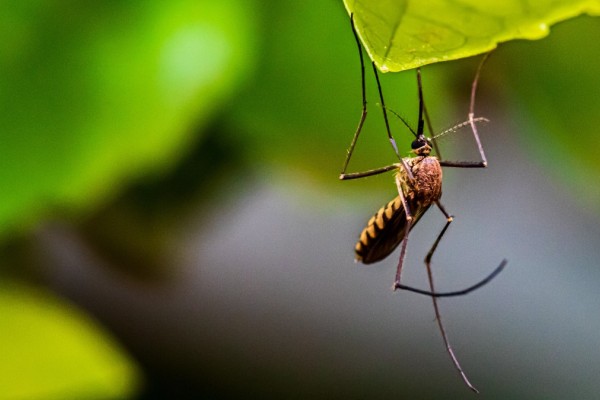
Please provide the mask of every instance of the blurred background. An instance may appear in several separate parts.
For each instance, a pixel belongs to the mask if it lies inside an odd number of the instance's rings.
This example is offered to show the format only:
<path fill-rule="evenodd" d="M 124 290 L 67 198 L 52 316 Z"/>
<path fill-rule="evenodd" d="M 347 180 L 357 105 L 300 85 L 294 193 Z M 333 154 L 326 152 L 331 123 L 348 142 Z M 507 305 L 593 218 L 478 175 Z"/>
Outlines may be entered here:
<path fill-rule="evenodd" d="M 0 399 L 325 398 L 461 398 L 470 396 L 450 362 L 434 320 L 430 298 L 391 290 L 398 253 L 371 267 L 353 263 L 353 246 L 364 224 L 377 209 L 396 195 L 391 173 L 344 183 L 337 179 L 361 110 L 359 60 L 348 17 L 341 1 L 265 2 L 242 0 L 207 1 L 61 2 L 38 0 L 4 6 L 0 22 Z M 492 121 L 479 129 L 490 166 L 485 170 L 445 169 L 443 204 L 456 218 L 436 252 L 433 265 L 438 290 L 459 290 L 483 278 L 506 257 L 508 268 L 489 285 L 465 297 L 440 300 L 442 314 L 453 348 L 472 382 L 490 399 L 593 399 L 600 390 L 600 295 L 600 180 L 600 116 L 598 109 L 600 42 L 599 20 L 584 16 L 553 26 L 551 36 L 537 42 L 516 41 L 501 45 L 490 58 L 481 77 L 476 113 Z M 470 83 L 480 57 L 423 67 L 425 98 L 436 130 L 441 131 L 467 119 Z M 369 115 L 349 168 L 355 172 L 395 162 L 385 135 L 373 79 L 368 73 Z M 422 260 L 446 219 L 433 208 L 411 235 L 403 278 L 408 285 L 428 287 Z M 416 125 L 417 101 L 414 71 L 381 76 L 387 105 Z M 440 142 L 444 159 L 479 160 L 471 134 L 463 129 Z M 392 128 L 402 154 L 409 154 L 410 133 L 393 117 Z"/>

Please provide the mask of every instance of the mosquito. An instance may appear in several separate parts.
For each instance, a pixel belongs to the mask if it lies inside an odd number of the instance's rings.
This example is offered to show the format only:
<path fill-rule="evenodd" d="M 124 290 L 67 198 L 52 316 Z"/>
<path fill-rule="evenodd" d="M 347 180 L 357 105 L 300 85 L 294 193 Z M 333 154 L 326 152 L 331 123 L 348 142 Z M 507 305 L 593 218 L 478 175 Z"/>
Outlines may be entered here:
<path fill-rule="evenodd" d="M 478 134 L 476 123 L 488 121 L 484 118 L 475 118 L 474 112 L 476 91 L 481 70 L 490 53 L 484 56 L 478 67 L 472 84 L 468 120 L 432 138 L 427 138 L 424 133 L 426 118 L 429 132 L 433 132 L 424 102 L 420 68 L 416 69 L 419 102 L 418 125 L 416 133 L 403 118 L 396 114 L 415 137 L 410 147 L 414 156 L 404 158 L 399 155 L 396 143 L 390 131 L 386 108 L 376 66 L 372 61 L 372 66 L 376 80 L 388 138 L 399 162 L 383 167 L 362 172 L 346 173 L 348 164 L 367 115 L 367 107 L 365 83 L 365 70 L 362 50 L 352 15 L 351 20 L 352 29 L 359 51 L 361 68 L 362 96 L 362 114 L 346 157 L 340 177 L 341 180 L 357 179 L 395 170 L 395 181 L 398 191 L 398 196 L 379 209 L 364 228 L 355 247 L 356 260 L 366 264 L 370 264 L 383 260 L 401 244 L 401 249 L 394 282 L 393 290 L 403 289 L 432 297 L 436 320 L 447 351 L 456 369 L 467 386 L 475 392 L 480 393 L 468 379 L 453 351 L 444 328 L 436 298 L 464 295 L 490 282 L 507 265 L 507 259 L 503 260 L 493 272 L 480 282 L 463 290 L 443 293 L 435 291 L 431 266 L 431 260 L 439 243 L 453 220 L 453 216 L 449 214 L 440 202 L 442 191 L 442 167 L 473 168 L 486 168 L 487 160 Z M 430 291 L 422 290 L 401 284 L 401 275 L 410 232 L 424 214 L 433 205 L 437 206 L 446 219 L 446 223 L 438 235 L 424 260 L 427 272 Z M 452 161 L 442 160 L 434 139 L 465 126 L 470 126 L 481 157 L 481 161 Z M 430 155 L 434 147 L 438 157 Z"/>

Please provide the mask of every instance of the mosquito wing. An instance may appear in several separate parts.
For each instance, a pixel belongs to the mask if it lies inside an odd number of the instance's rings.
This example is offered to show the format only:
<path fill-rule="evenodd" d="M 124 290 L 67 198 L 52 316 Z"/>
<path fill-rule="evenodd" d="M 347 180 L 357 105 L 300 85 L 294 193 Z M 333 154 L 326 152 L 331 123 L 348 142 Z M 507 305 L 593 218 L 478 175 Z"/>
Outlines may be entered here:
<path fill-rule="evenodd" d="M 377 262 L 385 258 L 400 244 L 406 233 L 407 224 L 406 215 L 400 196 L 398 196 L 387 204 L 379 209 L 375 215 L 369 220 L 365 229 L 361 232 L 360 237 L 355 247 L 356 259 L 365 264 L 369 264 Z M 425 207 L 420 206 L 415 202 L 411 202 L 414 204 L 409 204 L 413 215 L 412 229 L 429 207 L 429 205 Z"/>

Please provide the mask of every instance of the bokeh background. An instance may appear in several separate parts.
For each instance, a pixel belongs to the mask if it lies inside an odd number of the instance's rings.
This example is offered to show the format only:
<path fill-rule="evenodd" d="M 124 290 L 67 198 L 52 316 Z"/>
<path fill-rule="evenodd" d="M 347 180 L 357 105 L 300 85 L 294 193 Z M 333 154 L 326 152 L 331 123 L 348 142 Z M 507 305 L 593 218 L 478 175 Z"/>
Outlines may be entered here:
<path fill-rule="evenodd" d="M 448 358 L 434 320 L 430 298 L 390 290 L 398 253 L 373 267 L 353 263 L 353 245 L 367 218 L 396 194 L 391 174 L 342 183 L 337 178 L 360 113 L 360 73 L 356 47 L 342 1 L 264 2 L 243 0 L 207 1 L 62 2 L 38 1 L 5 4 L 0 26 L 0 342 L 0 399 L 95 398 L 161 399 L 166 398 L 461 398 L 470 396 Z M 550 37 L 536 42 L 516 41 L 501 45 L 483 70 L 476 110 L 491 121 L 480 130 L 490 166 L 485 170 L 445 170 L 443 204 L 456 218 L 433 259 L 435 277 L 439 290 L 461 289 L 486 275 L 504 258 L 510 260 L 506 270 L 489 285 L 465 297 L 440 300 L 442 315 L 457 356 L 474 384 L 490 399 L 595 399 L 600 391 L 600 295 L 600 180 L 599 90 L 600 28 L 599 20 L 584 16 L 554 26 Z M 479 57 L 423 68 L 425 96 L 435 129 L 440 131 L 466 119 L 470 85 Z M 372 78 L 368 80 L 370 114 L 350 167 L 354 172 L 395 162 L 384 132 Z M 433 208 L 413 232 L 404 272 L 405 283 L 427 287 L 422 260 L 446 219 Z M 417 102 L 414 72 L 381 76 L 387 105 L 416 125 Z M 454 133 L 441 142 L 444 159 L 477 159 L 478 154 L 469 131 Z M 391 125 L 403 155 L 409 151 L 410 135 L 396 119 Z"/>

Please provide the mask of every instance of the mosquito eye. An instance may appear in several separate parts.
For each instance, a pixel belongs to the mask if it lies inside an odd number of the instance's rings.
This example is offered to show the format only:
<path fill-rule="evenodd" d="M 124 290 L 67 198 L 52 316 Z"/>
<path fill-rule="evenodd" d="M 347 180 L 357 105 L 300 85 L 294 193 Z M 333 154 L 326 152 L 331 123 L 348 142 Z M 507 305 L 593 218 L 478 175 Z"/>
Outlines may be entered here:
<path fill-rule="evenodd" d="M 414 140 L 411 145 L 411 148 L 414 150 L 421 148 L 424 145 L 422 141 L 418 140 Z"/>

